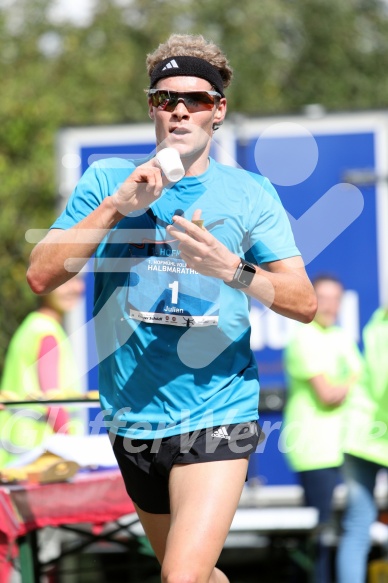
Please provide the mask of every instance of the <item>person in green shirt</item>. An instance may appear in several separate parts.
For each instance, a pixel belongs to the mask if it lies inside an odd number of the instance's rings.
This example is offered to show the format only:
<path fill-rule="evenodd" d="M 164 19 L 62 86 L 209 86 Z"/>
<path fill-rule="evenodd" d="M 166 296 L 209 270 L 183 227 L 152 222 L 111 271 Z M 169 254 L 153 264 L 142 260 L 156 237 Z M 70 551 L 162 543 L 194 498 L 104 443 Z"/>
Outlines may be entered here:
<path fill-rule="evenodd" d="M 304 491 L 306 505 L 316 507 L 319 511 L 319 521 L 322 533 L 326 524 L 330 521 L 333 491 L 340 479 L 340 470 L 343 460 L 342 448 L 343 418 L 345 402 L 352 387 L 361 370 L 361 355 L 355 342 L 336 324 L 343 294 L 343 284 L 332 275 L 323 275 L 313 280 L 318 304 L 318 309 L 314 320 L 311 324 L 297 327 L 293 337 L 286 347 L 284 354 L 284 365 L 287 378 L 288 390 L 282 433 L 283 450 L 292 469 L 297 473 Z M 330 583 L 330 572 L 329 554 L 325 545 L 319 543 L 315 577 L 316 583 Z"/>
<path fill-rule="evenodd" d="M 344 443 L 345 458 L 344 467 L 344 475 L 347 488 L 347 504 L 343 518 L 343 531 L 337 554 L 337 583 L 364 583 L 366 576 L 367 562 L 370 545 L 370 526 L 377 518 L 377 509 L 374 498 L 374 490 L 377 474 L 380 470 L 388 468 L 388 332 L 388 308 L 377 309 L 363 330 L 363 337 L 365 368 L 360 382 L 350 396 L 346 414 L 346 431 Z"/>
<path fill-rule="evenodd" d="M 63 319 L 65 314 L 76 306 L 84 290 L 83 277 L 76 277 L 42 298 L 40 307 L 27 316 L 13 335 L 7 351 L 0 387 L 0 399 L 5 400 L 38 400 L 44 398 L 64 397 L 80 393 L 80 387 L 74 383 L 76 364 L 72 348 L 63 327 Z M 0 469 L 15 461 L 18 456 L 40 445 L 54 432 L 70 433 L 80 433 L 80 423 L 69 415 L 69 411 L 61 407 L 35 405 L 24 409 L 7 407 L 0 410 Z"/>

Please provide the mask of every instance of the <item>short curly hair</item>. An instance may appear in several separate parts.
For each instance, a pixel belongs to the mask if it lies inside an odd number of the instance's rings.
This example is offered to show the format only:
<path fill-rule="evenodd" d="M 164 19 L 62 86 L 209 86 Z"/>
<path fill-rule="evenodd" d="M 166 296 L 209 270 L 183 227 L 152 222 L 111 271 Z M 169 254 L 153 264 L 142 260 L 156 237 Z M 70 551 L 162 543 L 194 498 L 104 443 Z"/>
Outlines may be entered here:
<path fill-rule="evenodd" d="M 168 57 L 183 56 L 191 56 L 204 59 L 217 68 L 221 76 L 224 88 L 229 87 L 233 75 L 233 71 L 229 64 L 228 59 L 218 46 L 211 42 L 206 40 L 202 35 L 172 34 L 165 43 L 161 43 L 155 51 L 147 55 L 146 62 L 147 72 L 149 77 L 157 64 Z"/>

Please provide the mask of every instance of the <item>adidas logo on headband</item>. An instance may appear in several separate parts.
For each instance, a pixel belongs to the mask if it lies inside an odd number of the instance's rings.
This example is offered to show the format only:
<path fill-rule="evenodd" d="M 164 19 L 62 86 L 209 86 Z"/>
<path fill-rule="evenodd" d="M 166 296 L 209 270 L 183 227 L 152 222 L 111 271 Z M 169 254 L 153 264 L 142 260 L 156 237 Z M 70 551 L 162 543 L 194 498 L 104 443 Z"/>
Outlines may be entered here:
<path fill-rule="evenodd" d="M 155 66 L 150 75 L 150 88 L 154 87 L 160 79 L 168 77 L 181 76 L 205 78 L 216 90 L 224 98 L 224 93 L 223 80 L 220 71 L 214 66 L 204 59 L 198 57 L 173 55 L 164 59 Z"/>
<path fill-rule="evenodd" d="M 176 63 L 175 59 L 173 59 L 167 63 L 163 68 L 162 71 L 163 71 L 167 69 L 175 68 L 179 68 L 178 64 Z"/>

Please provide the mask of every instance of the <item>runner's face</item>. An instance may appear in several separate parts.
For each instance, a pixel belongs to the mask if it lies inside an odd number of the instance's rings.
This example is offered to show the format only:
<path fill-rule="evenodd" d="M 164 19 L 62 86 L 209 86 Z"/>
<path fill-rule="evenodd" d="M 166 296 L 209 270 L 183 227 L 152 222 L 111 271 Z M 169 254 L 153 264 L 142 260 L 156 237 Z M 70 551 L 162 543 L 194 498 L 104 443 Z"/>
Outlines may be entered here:
<path fill-rule="evenodd" d="M 213 124 L 223 121 L 226 111 L 226 98 L 221 98 L 211 110 L 201 110 L 190 114 L 183 101 L 179 101 L 174 111 L 168 112 L 152 106 L 149 100 L 149 114 L 155 125 L 155 129 L 157 145 L 177 148 L 182 158 L 206 151 L 206 156 L 210 148 L 210 142 L 213 132 Z M 214 90 L 208 81 L 195 77 L 183 77 L 162 78 L 155 88 L 181 92 L 208 90 Z"/>

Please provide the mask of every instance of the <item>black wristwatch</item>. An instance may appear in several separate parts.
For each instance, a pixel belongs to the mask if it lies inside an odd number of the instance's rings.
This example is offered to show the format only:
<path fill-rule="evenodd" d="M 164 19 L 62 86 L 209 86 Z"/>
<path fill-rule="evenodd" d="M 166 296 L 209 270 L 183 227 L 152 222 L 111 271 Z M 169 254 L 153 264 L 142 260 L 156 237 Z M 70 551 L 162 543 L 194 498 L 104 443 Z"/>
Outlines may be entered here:
<path fill-rule="evenodd" d="M 225 284 L 233 288 L 238 289 L 243 289 L 248 287 L 251 283 L 256 272 L 256 269 L 254 264 L 244 261 L 246 260 L 241 259 L 232 280 L 229 282 L 224 281 Z"/>

